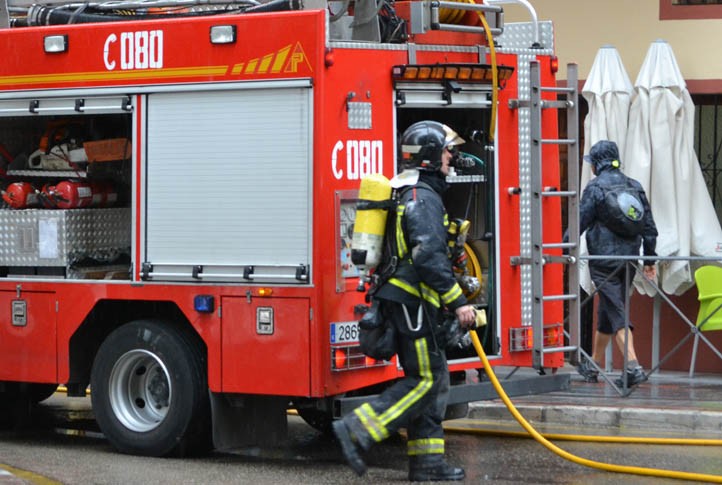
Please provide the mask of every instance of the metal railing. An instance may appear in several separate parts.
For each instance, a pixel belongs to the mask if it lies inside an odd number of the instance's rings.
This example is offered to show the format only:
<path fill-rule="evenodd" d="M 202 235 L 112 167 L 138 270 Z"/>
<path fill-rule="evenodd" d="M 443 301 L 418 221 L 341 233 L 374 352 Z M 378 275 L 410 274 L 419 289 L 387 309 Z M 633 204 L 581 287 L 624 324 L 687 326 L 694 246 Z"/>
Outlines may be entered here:
<path fill-rule="evenodd" d="M 592 302 L 595 295 L 599 292 L 600 288 L 606 284 L 621 271 L 625 273 L 624 277 L 626 288 L 630 288 L 635 276 L 638 272 L 647 284 L 656 291 L 653 314 L 652 357 L 651 369 L 646 373 L 647 377 L 658 371 L 665 362 L 681 348 L 691 337 L 696 335 L 702 341 L 722 360 L 722 353 L 702 332 L 698 327 L 662 290 L 655 281 L 651 281 L 644 276 L 640 261 L 646 259 L 654 259 L 658 263 L 670 261 L 681 261 L 722 265 L 722 260 L 713 258 L 692 256 L 684 257 L 654 257 L 646 258 L 639 256 L 614 256 L 612 260 L 620 262 L 617 268 L 610 273 L 603 283 L 584 299 L 580 304 L 580 309 Z M 606 351 L 604 369 L 600 368 L 586 351 L 580 348 L 581 355 L 596 368 L 602 378 L 606 381 L 622 396 L 628 396 L 633 390 L 627 386 L 627 381 L 624 377 L 628 362 L 627 347 L 627 341 L 630 324 L 630 308 L 631 292 L 626 290 L 624 306 L 625 322 L 624 346 L 622 372 L 622 386 L 618 386 L 609 375 L 612 369 L 612 346 L 615 342 L 613 337 Z M 659 359 L 660 336 L 660 309 L 662 301 L 666 302 L 688 328 L 690 332 L 676 344 L 666 355 Z M 589 261 L 610 260 L 610 256 L 600 256 L 584 255 L 579 259 Z"/>

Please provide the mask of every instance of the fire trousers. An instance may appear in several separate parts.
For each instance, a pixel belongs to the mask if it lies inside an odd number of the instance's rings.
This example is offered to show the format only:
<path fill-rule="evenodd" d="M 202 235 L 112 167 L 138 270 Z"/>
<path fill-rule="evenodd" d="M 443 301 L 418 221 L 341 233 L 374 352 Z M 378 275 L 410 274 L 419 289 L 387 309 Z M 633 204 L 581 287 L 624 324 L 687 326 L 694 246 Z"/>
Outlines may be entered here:
<path fill-rule="evenodd" d="M 367 449 L 373 444 L 383 440 L 402 427 L 406 427 L 408 435 L 407 452 L 410 457 L 429 455 L 443 455 L 444 451 L 443 429 L 441 424 L 445 413 L 449 391 L 449 375 L 444 349 L 437 346 L 434 337 L 427 332 L 425 336 L 414 336 L 407 333 L 397 332 L 397 354 L 405 376 L 372 400 L 360 406 L 343 418 L 344 422 L 362 448 Z M 395 310 L 395 324 L 403 320 L 403 315 Z M 401 304 L 393 304 L 401 312 Z"/>

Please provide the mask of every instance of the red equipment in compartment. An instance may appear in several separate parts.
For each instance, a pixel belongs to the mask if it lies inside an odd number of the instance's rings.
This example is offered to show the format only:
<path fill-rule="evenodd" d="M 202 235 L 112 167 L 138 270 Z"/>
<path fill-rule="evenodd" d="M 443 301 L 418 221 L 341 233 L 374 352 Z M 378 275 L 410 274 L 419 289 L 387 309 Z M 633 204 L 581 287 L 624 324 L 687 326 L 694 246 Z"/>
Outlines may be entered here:
<path fill-rule="evenodd" d="M 97 207 L 112 207 L 117 202 L 118 196 L 116 189 L 112 183 L 105 181 L 95 181 L 90 183 L 92 191 L 92 206 Z"/>
<path fill-rule="evenodd" d="M 29 182 L 15 182 L 10 184 L 9 184 L 7 188 L 1 192 L 3 200 L 11 207 L 15 209 L 22 209 L 39 205 L 38 191 Z"/>
<path fill-rule="evenodd" d="M 45 205 L 50 208 L 68 209 L 90 207 L 106 207 L 111 206 L 117 201 L 117 192 L 113 186 L 107 182 L 88 182 L 73 180 L 66 180 L 54 185 L 45 185 L 42 190 L 42 195 Z"/>
<path fill-rule="evenodd" d="M 46 205 L 53 208 L 66 209 L 79 208 L 91 206 L 93 202 L 93 192 L 91 184 L 85 182 L 73 180 L 61 181 L 56 185 L 45 185 L 42 190 L 42 196 Z"/>

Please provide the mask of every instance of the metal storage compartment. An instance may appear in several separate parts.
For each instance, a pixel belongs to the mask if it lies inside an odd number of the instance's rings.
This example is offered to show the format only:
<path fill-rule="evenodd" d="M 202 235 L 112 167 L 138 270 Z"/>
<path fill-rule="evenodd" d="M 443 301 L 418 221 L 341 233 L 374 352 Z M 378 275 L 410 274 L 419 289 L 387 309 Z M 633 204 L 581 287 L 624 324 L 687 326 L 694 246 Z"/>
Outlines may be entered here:
<path fill-rule="evenodd" d="M 0 210 L 0 266 L 17 267 L 64 267 L 67 271 L 77 262 L 88 259 L 100 262 L 111 262 L 123 254 L 129 254 L 131 238 L 131 214 L 129 208 L 84 209 L 54 210 L 35 209 L 17 210 Z"/>

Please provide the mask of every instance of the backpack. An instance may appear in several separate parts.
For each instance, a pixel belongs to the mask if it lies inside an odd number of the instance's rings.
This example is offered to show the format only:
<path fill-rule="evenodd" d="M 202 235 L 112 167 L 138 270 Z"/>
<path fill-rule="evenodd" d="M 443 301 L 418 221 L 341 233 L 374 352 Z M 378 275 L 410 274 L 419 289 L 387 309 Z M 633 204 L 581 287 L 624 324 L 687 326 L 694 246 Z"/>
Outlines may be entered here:
<path fill-rule="evenodd" d="M 644 206 L 640 198 L 638 190 L 628 182 L 627 183 L 610 186 L 604 190 L 604 201 L 606 209 L 606 220 L 603 220 L 604 224 L 611 230 L 618 235 L 624 237 L 635 237 L 642 233 L 644 226 L 643 220 L 645 212 Z"/>
<path fill-rule="evenodd" d="M 377 360 L 390 360 L 397 352 L 397 347 L 396 330 L 394 324 L 390 321 L 385 308 L 385 301 L 374 298 L 371 303 L 370 307 L 359 321 L 359 345 L 362 352 L 366 355 Z"/>

